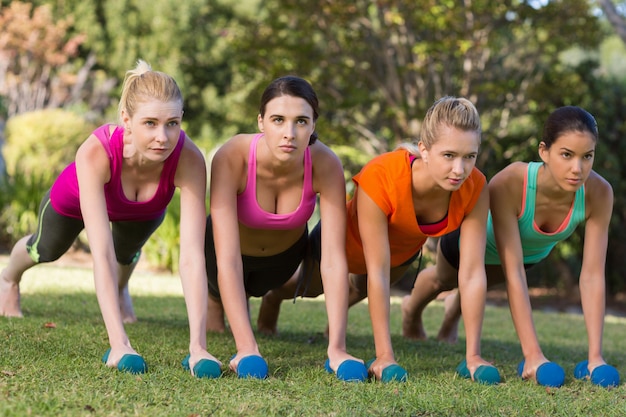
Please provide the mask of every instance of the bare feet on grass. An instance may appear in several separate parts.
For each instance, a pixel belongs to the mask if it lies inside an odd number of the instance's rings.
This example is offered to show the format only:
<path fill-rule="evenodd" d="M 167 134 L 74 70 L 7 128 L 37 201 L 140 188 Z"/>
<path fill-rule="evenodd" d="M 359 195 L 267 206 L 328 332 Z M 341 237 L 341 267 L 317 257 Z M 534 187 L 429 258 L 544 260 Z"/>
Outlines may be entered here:
<path fill-rule="evenodd" d="M 19 284 L 6 279 L 4 273 L 0 277 L 0 316 L 11 317 L 23 317 L 20 306 L 20 295 Z"/>
<path fill-rule="evenodd" d="M 410 300 L 410 296 L 404 296 L 402 300 L 401 306 L 402 314 L 402 331 L 403 337 L 413 340 L 426 340 L 427 336 L 420 316 L 416 317 L 415 315 L 411 314 L 409 307 Z"/>
<path fill-rule="evenodd" d="M 130 295 L 127 286 L 123 287 L 125 288 L 120 289 L 119 294 L 120 311 L 122 316 L 123 323 L 129 324 L 137 322 L 137 318 L 135 314 Z"/>

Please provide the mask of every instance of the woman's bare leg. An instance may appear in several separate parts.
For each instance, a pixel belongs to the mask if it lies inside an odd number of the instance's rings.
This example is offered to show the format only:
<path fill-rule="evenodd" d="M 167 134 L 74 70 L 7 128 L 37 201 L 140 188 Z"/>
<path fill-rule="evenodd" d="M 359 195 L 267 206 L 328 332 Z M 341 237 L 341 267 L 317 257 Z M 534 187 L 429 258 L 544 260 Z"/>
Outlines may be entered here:
<path fill-rule="evenodd" d="M 297 287 L 299 272 L 299 268 L 294 275 L 282 286 L 269 291 L 262 298 L 261 304 L 257 321 L 257 328 L 260 333 L 271 336 L 278 334 L 277 328 L 277 324 L 280 312 L 280 308 L 283 300 L 293 298 Z"/>
<path fill-rule="evenodd" d="M 427 338 L 422 319 L 422 314 L 426 306 L 440 294 L 441 292 L 455 288 L 458 284 L 458 271 L 449 264 L 438 248 L 437 255 L 436 265 L 426 268 L 419 272 L 410 295 L 404 297 L 402 304 L 403 322 L 403 336 L 410 339 L 423 340 Z"/>
<path fill-rule="evenodd" d="M 128 265 L 124 265 L 118 264 L 119 281 L 118 284 L 119 298 L 120 310 L 122 317 L 124 323 L 135 323 L 137 320 L 129 292 L 128 285 L 129 280 L 137 264 L 138 260 Z"/>
<path fill-rule="evenodd" d="M 19 286 L 24 272 L 36 264 L 30 257 L 26 248 L 26 243 L 31 236 L 25 236 L 16 243 L 11 252 L 9 262 L 5 269 L 0 274 L 0 315 L 8 317 L 23 317 L 20 304 L 20 291 Z"/>
<path fill-rule="evenodd" d="M 292 299 L 296 296 L 303 296 L 309 298 L 314 298 L 323 293 L 323 286 L 320 272 L 319 263 L 315 260 L 310 260 L 311 264 L 307 265 L 310 276 L 307 282 L 302 285 L 303 288 L 298 288 L 298 281 L 301 279 L 302 269 L 307 261 L 300 266 L 293 275 L 283 286 L 274 289 L 268 292 L 263 296 L 257 321 L 257 328 L 259 332 L 268 335 L 274 335 L 278 334 L 277 325 L 282 301 L 286 299 Z"/>
<path fill-rule="evenodd" d="M 458 290 L 444 298 L 444 319 L 437 336 L 438 340 L 453 344 L 458 341 L 458 327 L 461 316 L 460 296 Z"/>
<path fill-rule="evenodd" d="M 455 344 L 458 339 L 458 327 L 462 314 L 461 309 L 460 294 L 457 290 L 454 294 L 450 295 L 445 301 L 445 310 L 444 319 L 440 328 L 437 339 Z M 485 267 L 487 278 L 487 289 L 490 289 L 505 282 L 505 278 L 502 269 L 500 265 L 486 265 Z"/>
<path fill-rule="evenodd" d="M 225 324 L 224 311 L 223 306 L 221 300 L 213 296 L 209 292 L 208 301 L 208 308 L 206 330 L 210 332 L 224 333 L 226 328 Z"/>

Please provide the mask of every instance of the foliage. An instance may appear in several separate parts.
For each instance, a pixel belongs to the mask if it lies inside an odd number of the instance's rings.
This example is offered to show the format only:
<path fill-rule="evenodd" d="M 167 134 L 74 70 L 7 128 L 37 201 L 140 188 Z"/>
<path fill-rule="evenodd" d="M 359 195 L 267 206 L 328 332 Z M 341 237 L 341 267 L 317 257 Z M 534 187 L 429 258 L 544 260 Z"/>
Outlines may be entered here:
<path fill-rule="evenodd" d="M 15 243 L 18 239 L 26 235 L 33 233 L 36 227 L 39 204 L 46 189 L 42 189 L 42 185 L 48 183 L 42 178 L 45 174 L 32 172 L 27 174 L 19 168 L 12 177 L 4 176 L 0 177 L 0 207 L 2 207 L 0 214 L 0 247 L 9 247 Z"/>
<path fill-rule="evenodd" d="M 42 110 L 25 113 L 13 117 L 7 122 L 5 134 L 5 143 L 2 150 L 7 169 L 8 175 L 15 175 L 19 170 L 21 174 L 28 175 L 34 174 L 41 177 L 44 189 L 50 186 L 53 180 L 61 171 L 64 167 L 74 160 L 74 156 L 79 146 L 90 134 L 94 130 L 94 126 L 76 113 L 59 109 Z"/>
<path fill-rule="evenodd" d="M 187 0 L 183 2 L 174 0 L 153 0 L 148 7 L 140 0 L 121 1 L 78 0 L 49 0 L 41 2 L 52 5 L 57 16 L 74 16 L 72 29 L 73 33 L 85 34 L 85 42 L 81 60 L 85 60 L 91 52 L 97 59 L 96 69 L 104 71 L 118 81 L 122 80 L 125 72 L 134 66 L 140 57 L 150 63 L 154 69 L 166 72 L 177 80 L 185 98 L 185 129 L 204 149 L 209 149 L 244 128 L 255 128 L 255 118 L 245 117 L 237 110 L 240 102 L 247 98 L 248 88 L 235 91 L 229 91 L 237 70 L 232 66 L 238 62 L 237 57 L 241 52 L 232 47 L 232 41 L 247 30 L 241 16 L 249 16 L 259 0 Z M 115 103 L 117 99 L 110 97 L 110 102 Z"/>
<path fill-rule="evenodd" d="M 4 97 L 8 116 L 44 108 L 55 108 L 77 101 L 76 88 L 81 88 L 75 73 L 70 63 L 70 59 L 76 56 L 84 37 L 78 35 L 68 36 L 67 31 L 71 20 L 54 18 L 49 5 L 34 7 L 31 3 L 14 1 L 7 7 L 0 10 L 0 62 L 0 96 Z"/>
<path fill-rule="evenodd" d="M 291 72 L 311 81 L 320 97 L 321 115 L 317 125 L 321 140 L 336 149 L 343 161 L 347 180 L 372 156 L 394 148 L 398 142 L 418 140 L 422 118 L 431 103 L 442 95 L 465 95 L 478 105 L 483 125 L 483 145 L 477 164 L 489 177 L 513 160 L 535 160 L 543 121 L 554 108 L 565 104 L 583 105 L 596 115 L 606 137 L 619 138 L 622 134 L 620 102 L 626 79 L 611 73 L 606 60 L 607 37 L 622 33 L 624 2 L 576 0 L 476 0 L 469 2 L 418 0 L 322 0 L 305 2 L 294 0 L 187 0 L 153 0 L 149 7 L 137 0 L 36 0 L 28 3 L 1 1 L 3 19 L 0 54 L 13 53 L 20 61 L 6 60 L 4 77 L 0 72 L 0 110 L 4 116 L 13 111 L 13 99 L 2 90 L 17 67 L 33 88 L 37 73 L 49 92 L 62 92 L 41 106 L 79 109 L 94 123 L 114 119 L 117 91 L 125 72 L 141 57 L 154 66 L 175 76 L 185 95 L 184 128 L 207 154 L 234 133 L 255 130 L 260 92 L 271 79 Z M 607 262 L 612 292 L 624 286 L 618 274 L 626 251 L 619 226 L 624 220 L 624 180 L 618 162 L 626 150 L 612 139 L 599 147 L 595 167 L 612 182 L 617 200 Z M 558 245 L 554 263 L 565 262 L 574 272 L 582 251 L 582 232 L 578 232 L 566 245 Z M 31 33 L 40 36 L 32 54 L 23 35 Z M 53 66 L 40 51 L 45 47 L 58 58 Z M 618 73 L 624 60 L 621 54 L 610 66 Z M 19 18 L 20 26 L 6 18 L 10 13 Z M 603 21 L 602 9 L 611 22 Z"/>
<path fill-rule="evenodd" d="M 8 175 L 2 175 L 0 182 L 0 206 L 2 210 L 0 216 L 0 243 L 5 247 L 14 243 L 21 237 L 33 233 L 36 227 L 39 204 L 46 190 L 50 188 L 54 179 L 66 165 L 72 161 L 77 148 L 86 139 L 93 129 L 93 126 L 75 113 L 58 109 L 28 112 L 12 117 L 6 124 L 6 142 L 2 149 Z"/>
<path fill-rule="evenodd" d="M 179 236 L 180 214 L 180 194 L 178 189 L 168 207 L 163 222 L 146 243 L 142 251 L 149 264 L 157 268 L 177 273 L 179 257 L 181 249 Z"/>
<path fill-rule="evenodd" d="M 428 0 L 384 1 L 326 1 L 302 3 L 294 0 L 272 0 L 264 3 L 258 14 L 260 18 L 250 22 L 250 31 L 235 45 L 241 50 L 255 52 L 239 57 L 247 63 L 242 69 L 246 81 L 259 79 L 254 75 L 262 67 L 269 79 L 292 71 L 309 78 L 319 91 L 322 103 L 321 137 L 333 144 L 350 144 L 371 155 L 390 150 L 399 142 L 418 139 L 421 119 L 432 102 L 443 95 L 460 95 L 469 97 L 478 105 L 484 120 L 486 141 L 492 146 L 508 136 L 518 117 L 523 121 L 540 97 L 531 96 L 531 91 L 541 91 L 544 74 L 558 66 L 558 52 L 573 43 L 590 48 L 600 39 L 597 19 L 577 19 L 589 15 L 589 4 L 583 0 L 550 2 L 544 7 L 535 8 L 523 1 L 432 2 Z M 293 36 L 301 32 L 306 36 Z"/>

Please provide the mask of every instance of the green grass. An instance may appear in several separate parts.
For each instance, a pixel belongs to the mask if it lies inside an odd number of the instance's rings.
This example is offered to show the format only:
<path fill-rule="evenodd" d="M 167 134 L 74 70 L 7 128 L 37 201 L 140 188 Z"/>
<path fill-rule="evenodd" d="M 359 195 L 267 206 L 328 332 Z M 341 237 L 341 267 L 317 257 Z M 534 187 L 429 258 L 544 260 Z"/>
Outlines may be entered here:
<path fill-rule="evenodd" d="M 455 377 L 454 368 L 464 357 L 464 340 L 462 330 L 460 343 L 452 346 L 432 340 L 417 343 L 404 340 L 400 334 L 401 317 L 397 301 L 392 306 L 392 337 L 397 358 L 410 374 L 408 383 L 342 383 L 322 369 L 326 356 L 326 342 L 322 333 L 326 323 L 324 304 L 318 299 L 284 303 L 279 323 L 280 335 L 274 338 L 258 336 L 259 347 L 270 365 L 270 378 L 263 381 L 238 379 L 229 371 L 219 380 L 198 380 L 183 371 L 180 362 L 187 353 L 188 331 L 185 307 L 178 277 L 138 271 L 130 283 L 139 322 L 126 327 L 133 345 L 148 362 L 150 372 L 139 377 L 104 367 L 100 357 L 109 346 L 93 289 L 92 275 L 89 269 L 41 265 L 27 272 L 22 285 L 22 306 L 25 319 L 0 318 L 0 416 L 407 416 L 623 416 L 626 412 L 626 390 L 624 386 L 609 390 L 573 379 L 572 372 L 575 363 L 586 358 L 586 335 L 582 316 L 536 312 L 536 324 L 545 354 L 565 367 L 567 373 L 566 385 L 559 389 L 549 389 L 518 379 L 515 374 L 521 353 L 507 308 L 487 307 L 484 327 L 483 356 L 498 366 L 505 380 L 498 386 L 485 386 Z M 367 306 L 361 303 L 350 310 L 348 337 L 349 352 L 366 360 L 373 356 L 374 350 Z M 609 317 L 605 329 L 605 358 L 626 376 L 626 320 Z M 208 334 L 209 351 L 226 363 L 235 350 L 232 336 Z M 443 312 L 442 303 L 434 302 L 425 312 L 426 329 L 434 336 Z M 259 299 L 252 299 L 252 320 L 256 321 Z"/>

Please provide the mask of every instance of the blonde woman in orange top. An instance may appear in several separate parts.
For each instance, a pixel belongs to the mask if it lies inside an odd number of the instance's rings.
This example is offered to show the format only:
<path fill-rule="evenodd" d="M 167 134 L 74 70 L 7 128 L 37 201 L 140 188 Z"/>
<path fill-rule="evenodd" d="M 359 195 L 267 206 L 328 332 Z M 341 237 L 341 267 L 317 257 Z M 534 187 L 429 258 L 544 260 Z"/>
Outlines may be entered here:
<path fill-rule="evenodd" d="M 471 102 L 463 98 L 443 97 L 434 103 L 427 113 L 423 123 L 421 139 L 417 145 L 401 145 L 397 150 L 375 157 L 353 178 L 356 188 L 353 198 L 347 204 L 348 222 L 346 247 L 351 286 L 348 304 L 353 305 L 368 296 L 375 344 L 376 357 L 368 363 L 368 372 L 382 382 L 407 380 L 407 371 L 396 362 L 391 341 L 389 321 L 390 309 L 390 286 L 402 276 L 419 254 L 428 236 L 441 236 L 460 227 L 462 231 L 459 282 L 460 291 L 464 294 L 462 307 L 467 337 L 466 359 L 459 368 L 461 375 L 486 383 L 498 383 L 500 379 L 497 369 L 481 358 L 480 345 L 486 290 L 486 277 L 483 261 L 485 248 L 486 224 L 489 200 L 485 176 L 474 167 L 481 140 L 481 125 L 477 110 Z M 298 295 L 299 280 L 312 280 L 305 284 L 304 296 L 317 296 L 323 291 L 317 267 L 320 259 L 321 232 L 319 223 L 310 236 L 311 262 L 305 262 L 300 276 L 292 278 L 284 287 L 266 294 L 261 307 L 258 327 L 268 333 L 275 332 L 281 300 Z"/>

